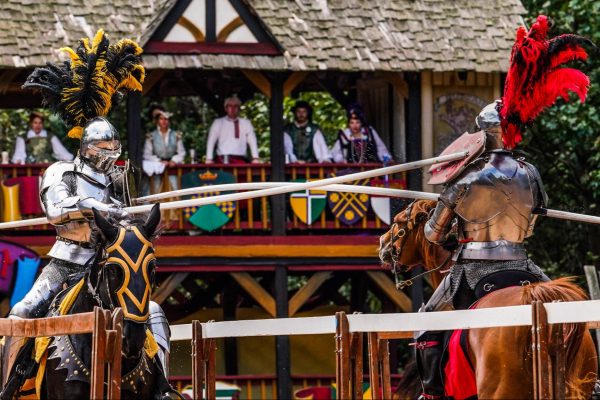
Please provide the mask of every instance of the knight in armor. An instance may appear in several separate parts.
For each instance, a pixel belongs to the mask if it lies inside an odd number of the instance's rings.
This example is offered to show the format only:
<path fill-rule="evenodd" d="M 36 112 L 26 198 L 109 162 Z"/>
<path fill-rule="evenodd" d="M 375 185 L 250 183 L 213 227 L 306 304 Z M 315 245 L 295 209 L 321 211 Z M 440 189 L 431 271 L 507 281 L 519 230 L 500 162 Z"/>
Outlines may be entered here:
<path fill-rule="evenodd" d="M 93 74 L 74 68 L 67 73 L 57 74 L 65 66 L 49 64 L 45 67 L 37 68 L 28 78 L 23 88 L 40 89 L 45 103 L 61 115 L 64 123 L 70 128 L 69 137 L 80 139 L 79 151 L 74 160 L 55 162 L 45 171 L 40 184 L 40 200 L 49 222 L 55 227 L 57 234 L 55 243 L 49 252 L 50 262 L 45 266 L 29 292 L 10 312 L 9 318 L 37 318 L 45 316 L 55 295 L 62 291 L 72 275 L 81 276 L 87 265 L 95 256 L 99 240 L 93 219 L 93 209 L 117 219 L 127 218 L 128 214 L 123 208 L 130 201 L 125 168 L 114 165 L 121 154 L 121 143 L 118 131 L 105 117 L 114 101 L 120 97 L 119 91 L 132 90 L 140 91 L 145 72 L 141 64 L 141 49 L 135 42 L 125 39 L 111 47 L 103 32 L 99 31 L 90 49 L 90 41 L 82 40 L 77 52 L 67 49 L 71 56 L 71 61 L 77 65 L 83 65 L 88 52 L 113 61 L 115 69 L 98 74 L 106 81 L 101 84 L 92 85 L 87 81 Z M 150 301 L 150 314 L 147 322 L 160 348 L 158 356 L 166 378 L 168 373 L 168 356 L 170 344 L 170 332 L 166 317 L 158 304 Z M 21 352 L 11 371 L 22 374 L 35 361 Z M 8 340 L 4 349 L 11 349 Z M 6 399 L 7 394 L 3 392 L 0 397 Z"/>
<path fill-rule="evenodd" d="M 546 77 L 543 70 L 553 64 L 547 60 L 561 56 L 563 51 L 573 52 L 574 56 L 562 58 L 562 63 L 574 59 L 581 59 L 585 51 L 579 46 L 585 39 L 570 35 L 553 49 L 554 54 L 549 53 L 546 38 L 548 22 L 546 17 L 540 16 L 528 34 L 523 30 L 514 46 L 502 100 L 484 107 L 475 120 L 480 131 L 473 134 L 466 133 L 456 141 L 474 139 L 478 145 L 471 149 L 468 161 L 445 175 L 444 186 L 436 207 L 425 226 L 425 239 L 453 251 L 452 256 L 453 265 L 426 305 L 419 310 L 426 312 L 453 309 L 467 309 L 485 294 L 503 287 L 549 280 L 542 270 L 529 259 L 524 244 L 525 239 L 532 235 L 537 215 L 546 207 L 547 199 L 539 172 L 534 166 L 514 154 L 512 150 L 521 139 L 521 133 L 543 109 L 553 104 L 559 94 L 568 99 L 568 91 L 575 91 L 583 102 L 590 80 L 580 71 L 568 68 L 570 75 Z M 443 370 L 442 359 L 444 343 L 444 332 L 421 332 L 415 342 L 417 364 L 423 388 L 422 399 L 444 398 Z M 539 59 L 531 59 L 531 47 L 542 49 L 538 54 Z M 538 99 L 547 99 L 547 104 L 540 103 Z M 430 171 L 440 171 L 434 165 Z"/>
<path fill-rule="evenodd" d="M 74 157 L 64 146 L 61 142 L 59 138 L 48 132 L 44 128 L 44 122 L 45 118 L 43 114 L 38 112 L 32 112 L 29 117 L 29 128 L 27 132 L 22 135 L 16 137 L 15 148 L 12 158 L 12 164 L 37 163 L 50 163 L 56 161 L 72 161 Z"/>
<path fill-rule="evenodd" d="M 363 110 L 357 105 L 353 105 L 348 111 L 348 128 L 338 131 L 338 137 L 332 149 L 332 155 L 334 162 L 339 163 L 387 163 L 392 160 L 387 148 L 374 128 L 367 123 Z"/>
<path fill-rule="evenodd" d="M 292 109 L 294 116 L 294 121 L 284 127 L 284 145 L 286 154 L 289 158 L 289 162 L 327 163 L 331 162 L 331 156 L 324 136 L 319 126 L 312 121 L 312 108 L 308 102 L 300 100 L 297 101 Z"/>

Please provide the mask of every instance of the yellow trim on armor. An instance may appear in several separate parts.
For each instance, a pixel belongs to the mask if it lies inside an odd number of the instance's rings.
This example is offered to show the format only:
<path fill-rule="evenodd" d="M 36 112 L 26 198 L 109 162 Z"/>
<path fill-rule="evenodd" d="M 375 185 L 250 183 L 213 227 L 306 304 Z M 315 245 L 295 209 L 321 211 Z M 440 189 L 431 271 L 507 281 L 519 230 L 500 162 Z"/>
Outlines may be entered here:
<path fill-rule="evenodd" d="M 78 296 L 80 291 L 84 284 L 84 279 L 81 279 L 68 293 L 62 300 L 59 306 L 58 311 L 59 315 L 65 315 L 68 313 Z"/>
<path fill-rule="evenodd" d="M 41 397 L 41 389 L 44 379 L 46 365 L 47 359 L 48 354 L 45 351 L 44 355 L 39 364 L 38 369 L 35 380 L 35 385 L 36 393 L 39 400 Z"/>
<path fill-rule="evenodd" d="M 144 349 L 148 357 L 151 359 L 156 355 L 159 349 L 158 345 L 152 333 L 148 328 L 146 331 L 146 340 L 144 344 Z"/>
<path fill-rule="evenodd" d="M 50 343 L 50 337 L 38 337 L 36 338 L 35 339 L 35 363 L 39 363 L 43 356 L 46 351 L 46 350 Z"/>

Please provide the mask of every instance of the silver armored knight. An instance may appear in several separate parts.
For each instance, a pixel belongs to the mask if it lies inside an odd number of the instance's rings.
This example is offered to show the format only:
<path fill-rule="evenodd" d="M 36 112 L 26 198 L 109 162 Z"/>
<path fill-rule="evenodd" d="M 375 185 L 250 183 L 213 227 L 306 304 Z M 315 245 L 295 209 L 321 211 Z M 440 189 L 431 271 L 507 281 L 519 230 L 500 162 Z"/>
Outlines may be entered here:
<path fill-rule="evenodd" d="M 81 140 L 78 154 L 73 162 L 58 162 L 50 166 L 43 175 L 40 187 L 40 199 L 48 220 L 57 230 L 56 242 L 49 253 L 50 261 L 44 268 L 30 291 L 10 312 L 10 318 L 35 318 L 45 316 L 55 296 L 70 283 L 75 283 L 94 261 L 100 249 L 101 237 L 93 218 L 94 211 L 121 221 L 128 216 L 123 207 L 131 203 L 130 180 L 127 167 L 114 166 L 121 153 L 121 143 L 117 129 L 105 118 L 114 103 L 127 92 L 141 92 L 145 74 L 141 58 L 142 48 L 131 39 L 122 39 L 113 45 L 101 28 L 92 39 L 81 39 L 76 49 L 66 47 L 62 49 L 71 61 L 38 67 L 28 77 L 22 88 L 39 90 L 44 104 L 59 115 L 67 128 L 69 137 Z M 31 372 L 35 361 L 31 356 L 32 339 L 25 340 L 12 368 L 7 368 L 21 340 L 6 345 L 3 359 L 4 369 L 10 375 L 0 394 L 0 399 L 11 398 Z M 167 396 L 173 391 L 167 381 L 170 332 L 166 317 L 158 304 L 150 302 L 147 324 L 159 347 L 155 361 L 161 365 L 164 376 L 161 394 Z"/>
<path fill-rule="evenodd" d="M 86 265 L 96 254 L 97 236 L 93 228 L 92 208 L 119 219 L 127 217 L 127 213 L 123 208 L 128 197 L 125 169 L 114 165 L 121 153 L 121 145 L 118 132 L 110 122 L 102 117 L 97 117 L 88 122 L 83 130 L 79 152 L 73 162 L 55 162 L 44 172 L 40 187 L 40 200 L 49 222 L 55 227 L 57 234 L 55 243 L 48 254 L 51 258 L 50 262 L 45 266 L 29 292 L 10 312 L 11 318 L 37 318 L 45 316 L 50 304 L 56 295 L 61 291 L 71 275 L 81 275 Z M 158 355 L 164 370 L 168 374 L 168 357 L 170 345 L 170 332 L 166 316 L 158 304 L 151 302 L 148 324 L 160 348 Z"/>
<path fill-rule="evenodd" d="M 446 182 L 435 210 L 425 225 L 425 236 L 429 241 L 453 250 L 454 265 L 421 311 L 440 311 L 446 309 L 466 309 L 487 292 L 520 282 L 530 283 L 548 280 L 545 274 L 529 259 L 523 244 L 524 240 L 532 234 L 536 219 L 535 210 L 546 206 L 547 198 L 540 176 L 536 168 L 503 147 L 501 126 L 497 102 L 484 107 L 476 119 L 476 124 L 482 130 L 472 135 L 479 135 L 485 142 L 478 157 L 465 165 L 461 171 Z M 444 397 L 442 358 L 444 338 L 444 332 L 423 332 L 416 340 L 417 363 L 423 386 L 423 398 L 440 398 Z"/>

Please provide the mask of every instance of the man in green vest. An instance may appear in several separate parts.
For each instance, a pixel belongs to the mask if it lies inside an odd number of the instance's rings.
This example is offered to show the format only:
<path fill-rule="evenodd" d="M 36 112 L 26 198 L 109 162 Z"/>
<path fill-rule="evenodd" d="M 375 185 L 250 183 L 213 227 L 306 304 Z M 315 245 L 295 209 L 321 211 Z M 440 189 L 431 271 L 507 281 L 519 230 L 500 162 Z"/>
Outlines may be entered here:
<path fill-rule="evenodd" d="M 37 112 L 31 112 L 29 119 L 29 130 L 24 134 L 16 137 L 14 153 L 12 159 L 12 163 L 16 164 L 33 163 L 51 163 L 57 161 L 72 161 L 74 157 L 63 145 L 59 138 L 47 132 L 44 128 L 44 114 Z"/>
<path fill-rule="evenodd" d="M 301 100 L 297 101 L 292 109 L 294 116 L 294 121 L 284 127 L 284 146 L 286 155 L 290 162 L 326 163 L 331 162 L 331 156 L 324 136 L 319 126 L 312 122 L 312 108 L 308 102 Z"/>

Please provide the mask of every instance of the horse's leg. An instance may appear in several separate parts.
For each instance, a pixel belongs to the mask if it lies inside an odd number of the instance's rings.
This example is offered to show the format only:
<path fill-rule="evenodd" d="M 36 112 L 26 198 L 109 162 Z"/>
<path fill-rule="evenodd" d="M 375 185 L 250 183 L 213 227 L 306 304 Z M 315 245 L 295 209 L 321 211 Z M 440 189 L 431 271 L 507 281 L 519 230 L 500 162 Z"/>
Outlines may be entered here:
<path fill-rule="evenodd" d="M 525 356 L 522 349 L 526 349 L 528 337 L 530 333 L 529 328 L 520 327 L 512 328 L 473 329 L 469 331 L 469 355 L 474 368 L 479 399 L 528 399 L 533 397 L 533 387 L 531 371 L 531 358 Z"/>

